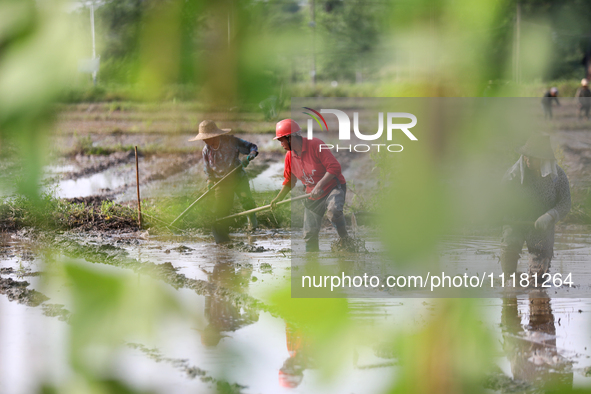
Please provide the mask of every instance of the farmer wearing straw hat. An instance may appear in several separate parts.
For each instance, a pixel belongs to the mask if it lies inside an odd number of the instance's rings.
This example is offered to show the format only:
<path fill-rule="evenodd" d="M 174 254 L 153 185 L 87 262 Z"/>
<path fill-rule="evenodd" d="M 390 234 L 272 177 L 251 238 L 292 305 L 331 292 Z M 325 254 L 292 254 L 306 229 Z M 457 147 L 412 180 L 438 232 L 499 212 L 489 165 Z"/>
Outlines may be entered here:
<path fill-rule="evenodd" d="M 588 81 L 585 77 L 581 81 L 581 86 L 577 90 L 575 96 L 578 99 L 579 111 L 578 117 L 579 119 L 584 115 L 587 120 L 589 120 L 589 114 L 591 107 L 591 91 L 588 86 Z"/>
<path fill-rule="evenodd" d="M 286 151 L 284 171 L 284 180 L 282 189 L 271 203 L 272 207 L 286 196 L 293 187 L 298 179 L 305 185 L 307 193 L 311 193 L 310 198 L 305 200 L 304 223 L 303 230 L 307 253 L 319 251 L 319 233 L 325 212 L 335 228 L 341 240 L 346 242 L 350 240 L 347 231 L 343 211 L 346 193 L 346 181 L 341 172 L 341 165 L 329 150 L 319 150 L 319 146 L 325 143 L 316 137 L 310 140 L 302 138 L 300 125 L 292 119 L 285 119 L 277 123 L 275 140 L 278 140 Z"/>
<path fill-rule="evenodd" d="M 528 245 L 529 256 L 529 266 L 528 271 L 530 275 L 537 274 L 538 283 L 542 283 L 542 275 L 548 272 L 553 253 L 555 223 L 565 217 L 571 208 L 570 188 L 568 179 L 565 173 L 557 164 L 548 135 L 534 134 L 528 139 L 525 145 L 516 151 L 521 154 L 519 159 L 507 172 L 503 178 L 503 182 L 507 188 L 512 199 L 507 219 L 509 224 L 504 226 L 501 247 L 501 265 L 506 276 L 515 273 L 524 242 Z"/>
<path fill-rule="evenodd" d="M 203 157 L 204 169 L 207 176 L 208 188 L 210 188 L 218 181 L 237 167 L 241 165 L 245 168 L 258 154 L 257 145 L 228 134 L 231 129 L 219 129 L 213 121 L 205 120 L 199 124 L 199 132 L 196 137 L 187 141 L 195 141 L 202 140 L 206 143 L 202 153 Z M 255 203 L 251 193 L 247 175 L 243 168 L 242 168 L 223 181 L 215 190 L 215 199 L 214 210 L 217 217 L 223 217 L 228 215 L 233 207 L 235 193 L 238 197 L 244 210 L 255 209 Z M 229 224 L 226 220 L 215 224 L 212 230 L 216 243 L 229 242 Z M 257 225 L 256 215 L 252 213 L 248 218 L 250 228 L 254 229 Z M 240 154 L 248 155 L 242 161 L 238 158 Z"/>

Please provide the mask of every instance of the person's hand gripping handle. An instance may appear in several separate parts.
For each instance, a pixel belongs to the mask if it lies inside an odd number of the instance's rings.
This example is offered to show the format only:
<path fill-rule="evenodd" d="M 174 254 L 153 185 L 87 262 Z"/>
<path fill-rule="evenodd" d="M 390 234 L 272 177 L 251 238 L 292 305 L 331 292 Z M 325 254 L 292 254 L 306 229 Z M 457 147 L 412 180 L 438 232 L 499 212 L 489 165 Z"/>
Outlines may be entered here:
<path fill-rule="evenodd" d="M 252 151 L 247 157 L 245 157 L 241 162 L 243 167 L 246 168 L 250 162 L 251 161 L 257 156 L 257 152 Z"/>

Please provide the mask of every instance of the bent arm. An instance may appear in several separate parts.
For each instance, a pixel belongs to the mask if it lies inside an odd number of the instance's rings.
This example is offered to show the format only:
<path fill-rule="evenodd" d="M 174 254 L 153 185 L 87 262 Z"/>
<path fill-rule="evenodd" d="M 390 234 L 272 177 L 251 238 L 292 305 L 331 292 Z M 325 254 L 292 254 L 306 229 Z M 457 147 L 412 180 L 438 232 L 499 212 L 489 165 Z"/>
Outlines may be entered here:
<path fill-rule="evenodd" d="M 278 201 L 276 202 L 283 200 L 287 194 L 291 191 L 292 188 L 290 184 L 285 184 L 287 185 L 283 185 L 283 186 L 279 193 L 274 200 Z"/>
<path fill-rule="evenodd" d="M 335 175 L 329 172 L 326 172 L 322 179 L 319 181 L 314 189 L 314 191 L 318 190 L 318 194 L 320 194 L 320 191 L 324 191 L 326 186 L 330 181 L 336 177 Z M 313 195 L 315 194 L 317 193 L 313 193 Z"/>
<path fill-rule="evenodd" d="M 234 137 L 236 142 L 236 146 L 237 146 L 239 152 L 243 154 L 248 155 L 251 153 L 254 153 L 254 157 L 258 155 L 258 148 L 256 144 L 247 141 L 236 137 Z"/>

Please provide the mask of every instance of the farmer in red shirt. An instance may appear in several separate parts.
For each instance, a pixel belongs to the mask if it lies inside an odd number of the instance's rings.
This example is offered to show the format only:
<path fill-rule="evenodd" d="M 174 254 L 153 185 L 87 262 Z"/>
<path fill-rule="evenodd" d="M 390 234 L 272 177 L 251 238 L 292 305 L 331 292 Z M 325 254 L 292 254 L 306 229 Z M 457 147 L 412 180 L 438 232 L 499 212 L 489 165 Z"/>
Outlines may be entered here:
<path fill-rule="evenodd" d="M 310 140 L 302 138 L 300 126 L 292 119 L 285 119 L 276 124 L 276 140 L 280 141 L 282 147 L 286 150 L 283 187 L 277 196 L 271 203 L 272 207 L 286 196 L 295 185 L 298 179 L 305 185 L 307 193 L 311 193 L 310 199 L 305 200 L 304 224 L 303 231 L 306 244 L 306 251 L 319 251 L 319 241 L 318 236 L 325 212 L 341 238 L 348 238 L 343 210 L 346 192 L 346 182 L 341 172 L 340 164 L 328 149 L 320 149 L 324 142 L 316 137 Z"/>

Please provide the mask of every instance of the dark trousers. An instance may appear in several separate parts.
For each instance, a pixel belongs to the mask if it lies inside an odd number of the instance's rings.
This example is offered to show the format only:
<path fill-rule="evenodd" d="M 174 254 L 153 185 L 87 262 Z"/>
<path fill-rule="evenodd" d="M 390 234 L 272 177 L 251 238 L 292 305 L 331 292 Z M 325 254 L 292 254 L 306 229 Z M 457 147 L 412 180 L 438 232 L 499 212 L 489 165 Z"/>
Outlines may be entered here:
<path fill-rule="evenodd" d="M 238 173 L 237 175 L 231 176 L 220 184 L 215 191 L 215 197 L 214 210 L 216 218 L 224 217 L 229 215 L 234 205 L 234 195 L 237 196 L 244 210 L 254 209 L 256 205 L 251 193 L 248 178 L 245 173 Z M 214 223 L 212 230 L 216 243 L 223 243 L 229 241 L 229 219 Z"/>
<path fill-rule="evenodd" d="M 501 263 L 504 273 L 510 275 L 516 271 L 518 261 L 525 241 L 529 252 L 528 273 L 532 275 L 537 274 L 540 279 L 543 274 L 548 272 L 553 255 L 554 237 L 554 226 L 550 229 L 545 231 L 537 230 L 532 226 L 506 225 L 503 228 L 503 232 L 501 244 Z"/>
<path fill-rule="evenodd" d="M 338 184 L 333 190 L 324 197 L 318 200 L 305 200 L 304 222 L 303 231 L 307 251 L 315 251 L 319 250 L 319 232 L 322 224 L 322 220 L 325 213 L 337 231 L 340 237 L 347 238 L 347 233 L 345 220 L 343 212 L 346 194 L 346 185 Z"/>
<path fill-rule="evenodd" d="M 552 105 L 550 104 L 542 104 L 544 111 L 544 115 L 545 119 L 547 118 L 551 119 L 553 118 L 552 109 Z"/>
<path fill-rule="evenodd" d="M 591 107 L 589 104 L 585 103 L 585 104 L 580 105 L 579 114 L 578 118 L 582 118 L 583 116 L 587 119 L 589 119 L 589 114 Z"/>

